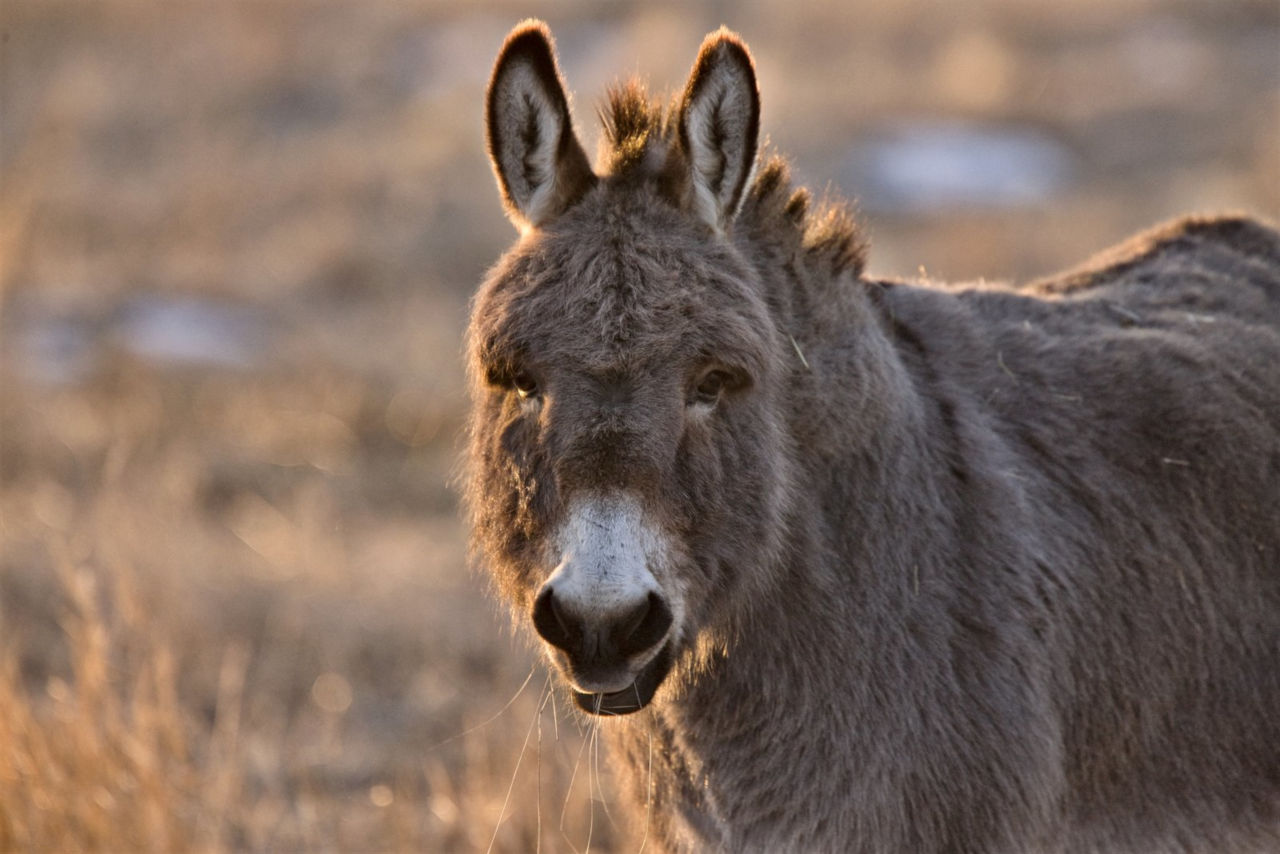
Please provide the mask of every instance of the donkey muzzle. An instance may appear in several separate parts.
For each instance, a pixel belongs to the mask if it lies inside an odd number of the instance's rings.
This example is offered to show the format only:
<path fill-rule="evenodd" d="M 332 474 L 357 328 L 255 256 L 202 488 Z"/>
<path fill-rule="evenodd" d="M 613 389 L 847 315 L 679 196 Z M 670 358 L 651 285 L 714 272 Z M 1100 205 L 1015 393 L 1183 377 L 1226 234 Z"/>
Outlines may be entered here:
<path fill-rule="evenodd" d="M 531 617 L 534 628 L 547 645 L 548 658 L 565 676 L 580 706 L 589 712 L 618 715 L 646 706 L 671 668 L 674 655 L 672 651 L 682 608 L 659 579 L 669 573 L 670 540 L 661 528 L 645 515 L 640 500 L 632 494 L 594 494 L 576 496 L 552 542 L 557 564 L 535 595 Z"/>
<path fill-rule="evenodd" d="M 541 590 L 535 601 L 532 618 L 536 632 L 555 650 L 554 657 L 564 670 L 582 707 L 593 712 L 598 701 L 603 703 L 602 711 L 618 713 L 621 706 L 634 705 L 633 711 L 649 701 L 661 680 L 653 678 L 659 670 L 664 677 L 670 665 L 657 663 L 665 649 L 663 645 L 673 623 L 672 609 L 658 592 L 650 590 L 627 601 L 611 602 L 607 609 L 577 601 L 550 581 Z M 616 695 L 616 700 L 599 700 Z"/>

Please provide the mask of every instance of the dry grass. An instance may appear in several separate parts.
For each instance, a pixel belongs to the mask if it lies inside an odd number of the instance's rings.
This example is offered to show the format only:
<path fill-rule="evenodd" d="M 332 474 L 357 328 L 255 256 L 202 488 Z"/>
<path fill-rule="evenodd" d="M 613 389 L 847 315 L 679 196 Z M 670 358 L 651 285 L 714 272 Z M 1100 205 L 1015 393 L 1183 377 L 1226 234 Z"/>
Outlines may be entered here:
<path fill-rule="evenodd" d="M 527 686 L 493 718 L 450 738 L 457 750 L 424 750 L 422 767 L 336 797 L 303 784 L 294 790 L 282 779 L 245 780 L 255 765 L 284 766 L 283 756 L 250 756 L 255 734 L 242 732 L 249 649 L 234 642 L 222 652 L 212 716 L 199 716 L 179 699 L 178 658 L 172 643 L 150 627 L 127 570 L 101 572 L 61 555 L 58 574 L 66 605 L 62 621 L 71 663 L 69 678 L 50 676 L 42 688 L 26 685 L 12 654 L 0 666 L 0 741 L 6 748 L 0 763 L 0 849 L 8 851 L 199 851 L 324 849 L 335 843 L 348 850 L 555 850 L 602 843 L 617 835 L 609 816 L 583 798 L 562 800 L 555 793 L 571 793 L 575 783 L 597 798 L 608 782 L 600 777 L 597 747 L 566 719 L 561 737 L 547 686 Z M 313 699 L 330 713 L 341 714 L 351 702 L 350 689 L 342 678 L 329 673 L 313 685 Z M 530 719 L 524 741 L 517 746 L 488 729 L 495 720 Z M 537 804 L 533 810 L 511 808 L 514 803 Z"/>
<path fill-rule="evenodd" d="M 0 665 L 0 742 L 6 746 L 0 767 L 0 844 L 7 850 L 106 850 L 185 850 L 217 846 L 199 845 L 199 827 L 221 825 L 218 809 L 234 767 L 210 764 L 204 774 L 194 760 L 186 716 L 177 699 L 173 657 L 167 645 L 140 632 L 138 604 L 128 588 L 127 573 L 116 573 L 107 579 L 121 616 L 109 623 L 97 604 L 103 579 L 62 555 L 58 572 L 67 603 L 61 623 L 66 633 L 72 666 L 69 680 L 51 675 L 39 696 L 24 686 L 12 651 Z M 233 711 L 219 705 L 219 735 L 234 731 Z M 119 685 L 121 673 L 128 674 L 129 685 Z"/>
<path fill-rule="evenodd" d="M 479 102 L 492 53 L 521 10 L 446 3 L 160 3 L 5 0 L 0 18 L 0 851 L 635 851 L 643 837 L 620 829 L 612 778 L 584 720 L 549 697 L 546 676 L 468 571 L 454 490 L 464 400 L 457 349 L 467 297 L 509 237 L 482 151 Z M 660 89 L 680 86 L 701 35 L 724 21 L 748 37 L 760 70 L 768 135 L 806 177 L 848 184 L 850 158 L 884 132 L 919 119 L 1040 128 L 1073 154 L 1075 177 L 1054 196 L 1026 206 L 877 212 L 871 228 L 873 272 L 1030 277 L 1074 261 L 1142 226 L 1187 209 L 1241 208 L 1280 214 L 1280 63 L 1273 53 L 1280 22 L 1273 0 L 1085 0 L 1058 8 L 1030 0 L 907 2 L 771 5 L 558 4 L 552 17 L 587 147 L 592 102 L 615 75 L 643 67 Z"/>
<path fill-rule="evenodd" d="M 414 496 L 398 479 L 445 467 L 431 447 L 418 462 L 367 409 L 403 414 L 395 393 L 343 404 L 336 378 L 259 380 L 147 375 L 144 367 L 122 360 L 94 380 L 98 392 L 30 396 L 11 380 L 1 425 L 7 478 L 0 496 L 6 550 L 0 582 L 5 643 L 0 678 L 0 851 L 234 851 L 251 850 L 550 851 L 608 847 L 620 835 L 605 807 L 612 785 L 580 716 L 555 705 L 545 675 L 521 647 L 492 642 L 503 630 L 463 567 L 454 511 L 424 511 L 439 495 Z M 355 427 L 327 429 L 326 404 Z M 403 465 L 374 485 L 390 454 Z M 201 418 L 189 417 L 193 398 L 202 401 Z M 417 500 L 416 516 L 395 507 Z"/>

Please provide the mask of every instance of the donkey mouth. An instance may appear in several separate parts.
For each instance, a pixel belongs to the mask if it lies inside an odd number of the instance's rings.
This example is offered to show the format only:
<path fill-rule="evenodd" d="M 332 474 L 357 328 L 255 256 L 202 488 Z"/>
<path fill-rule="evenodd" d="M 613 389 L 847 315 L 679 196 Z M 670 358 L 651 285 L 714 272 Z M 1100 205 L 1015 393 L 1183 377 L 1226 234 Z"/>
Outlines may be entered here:
<path fill-rule="evenodd" d="M 570 688 L 577 706 L 590 713 L 605 716 L 619 716 L 639 711 L 649 704 L 657 690 L 672 668 L 674 657 L 668 642 L 650 662 L 643 667 L 630 685 L 618 691 L 597 693 L 583 692 Z"/>

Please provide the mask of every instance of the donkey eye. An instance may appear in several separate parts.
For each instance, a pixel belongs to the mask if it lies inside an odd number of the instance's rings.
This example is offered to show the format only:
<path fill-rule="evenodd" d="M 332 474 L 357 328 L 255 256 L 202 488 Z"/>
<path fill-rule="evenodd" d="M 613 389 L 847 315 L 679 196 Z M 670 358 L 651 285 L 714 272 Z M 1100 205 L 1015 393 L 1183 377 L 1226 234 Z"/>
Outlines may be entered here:
<path fill-rule="evenodd" d="M 711 370 L 701 378 L 694 390 L 691 403 L 714 404 L 719 398 L 728 380 L 727 374 L 720 370 Z"/>
<path fill-rule="evenodd" d="M 539 387 L 537 381 L 531 374 L 526 371 L 520 371 L 512 378 L 512 385 L 518 395 L 521 399 L 528 399 L 535 396 L 539 393 Z"/>

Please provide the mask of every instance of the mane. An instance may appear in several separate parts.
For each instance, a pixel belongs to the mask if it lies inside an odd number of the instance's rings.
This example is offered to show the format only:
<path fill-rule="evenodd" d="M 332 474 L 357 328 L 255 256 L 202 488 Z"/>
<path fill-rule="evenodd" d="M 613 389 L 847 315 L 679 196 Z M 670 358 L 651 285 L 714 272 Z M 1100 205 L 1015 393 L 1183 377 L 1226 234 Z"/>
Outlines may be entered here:
<path fill-rule="evenodd" d="M 830 193 L 814 204 L 812 195 L 805 187 L 793 187 L 787 160 L 775 151 L 759 154 L 754 178 L 744 198 L 737 220 L 760 239 L 794 243 L 802 253 L 806 265 L 834 277 L 844 273 L 860 276 L 865 266 L 868 243 L 850 202 Z M 598 162 L 612 179 L 626 182 L 669 179 L 670 154 L 678 148 L 678 98 L 665 104 L 649 95 L 643 82 L 633 79 L 611 87 L 598 113 L 604 130 Z"/>

